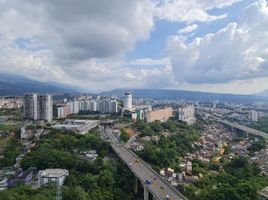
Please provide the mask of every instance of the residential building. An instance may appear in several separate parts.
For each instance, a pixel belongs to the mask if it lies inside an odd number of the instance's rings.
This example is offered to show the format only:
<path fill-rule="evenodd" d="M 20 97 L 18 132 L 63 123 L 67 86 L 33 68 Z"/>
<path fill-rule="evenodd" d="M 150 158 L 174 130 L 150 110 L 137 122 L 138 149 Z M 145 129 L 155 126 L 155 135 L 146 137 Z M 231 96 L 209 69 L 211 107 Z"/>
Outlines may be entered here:
<path fill-rule="evenodd" d="M 95 112 L 97 111 L 97 102 L 95 101 L 90 101 L 90 109 L 88 110 Z"/>
<path fill-rule="evenodd" d="M 99 104 L 100 104 L 99 108 L 99 112 L 102 113 L 109 113 L 110 107 L 110 101 L 106 100 L 102 100 L 104 101 L 100 101 Z"/>
<path fill-rule="evenodd" d="M 57 110 L 57 116 L 59 119 L 64 118 L 66 118 L 69 114 L 70 116 L 70 107 L 68 106 L 61 106 L 63 107 L 58 107 Z"/>
<path fill-rule="evenodd" d="M 13 175 L 13 176 L 8 179 L 8 187 L 13 187 L 18 184 L 20 183 L 27 184 L 32 180 L 33 176 L 33 170 L 29 168 L 28 170 L 24 171 L 21 170 L 17 171 L 17 173 Z"/>
<path fill-rule="evenodd" d="M 148 111 L 146 114 L 146 122 L 150 123 L 151 122 L 158 120 L 162 122 L 167 121 L 171 116 L 172 118 L 172 111 L 173 113 L 172 107 L 166 107 L 166 108 L 154 110 L 152 111 Z"/>
<path fill-rule="evenodd" d="M 190 105 L 185 106 L 179 107 L 178 112 L 178 119 L 185 122 L 190 125 L 195 123 L 196 119 L 195 118 L 195 110 L 194 106 Z"/>
<path fill-rule="evenodd" d="M 37 97 L 37 103 L 38 107 L 37 108 L 38 116 L 38 120 L 44 120 L 49 122 L 52 121 L 53 117 L 53 105 L 52 96 L 50 95 L 39 94 Z"/>
<path fill-rule="evenodd" d="M 24 118 L 28 120 L 36 120 L 38 119 L 37 104 L 37 94 L 25 94 L 23 99 L 24 103 Z"/>
<path fill-rule="evenodd" d="M 55 182 L 60 185 L 60 186 L 64 184 L 64 182 L 65 178 L 69 175 L 69 171 L 65 169 L 46 169 L 44 170 L 40 170 L 38 173 L 38 185 L 40 188 L 43 184 L 44 185 L 49 182 Z"/>
<path fill-rule="evenodd" d="M 251 110 L 249 113 L 249 119 L 253 122 L 257 122 L 258 120 L 258 112 L 254 111 L 256 110 Z"/>
<path fill-rule="evenodd" d="M 24 118 L 28 120 L 44 120 L 50 122 L 53 118 L 53 103 L 52 96 L 50 95 L 39 94 L 35 94 L 31 93 L 33 94 L 25 94 L 23 99 L 24 101 Z"/>
<path fill-rule="evenodd" d="M 118 111 L 118 102 L 116 100 L 112 100 L 111 103 L 111 107 L 110 112 L 113 113 L 117 113 Z"/>

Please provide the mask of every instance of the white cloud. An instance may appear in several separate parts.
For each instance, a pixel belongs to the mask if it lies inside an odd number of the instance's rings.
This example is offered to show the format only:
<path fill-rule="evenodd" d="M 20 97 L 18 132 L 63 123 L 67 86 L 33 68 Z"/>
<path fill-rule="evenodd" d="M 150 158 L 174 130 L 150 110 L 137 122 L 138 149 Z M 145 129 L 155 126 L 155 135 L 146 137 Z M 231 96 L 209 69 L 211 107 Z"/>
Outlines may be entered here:
<path fill-rule="evenodd" d="M 203 1 L 197 0 L 163 0 L 161 1 L 156 1 L 155 15 L 160 19 L 162 19 L 174 22 L 176 21 L 179 22 L 193 22 L 195 21 L 206 22 L 218 20 L 226 17 L 226 14 L 220 15 L 212 15 L 207 12 L 209 11 L 216 8 L 221 8 L 229 6 L 241 0 L 201 0 Z"/>
<path fill-rule="evenodd" d="M 170 62 L 169 58 L 157 59 L 145 58 L 141 58 L 139 59 L 134 60 L 124 63 L 127 65 L 137 65 L 135 66 L 140 65 L 146 66 L 150 65 L 148 66 L 155 65 L 153 66 L 158 65 L 169 65 L 170 63 Z"/>
<path fill-rule="evenodd" d="M 190 25 L 182 29 L 178 30 L 178 32 L 176 33 L 181 34 L 190 33 L 198 29 L 198 25 L 197 24 L 193 24 L 191 25 Z"/>
<path fill-rule="evenodd" d="M 82 0 L 73 1 L 53 0 L 42 1 L 38 0 L 20 1 L 16 0 L 0 1 L 0 57 L 1 63 L 0 70 L 13 73 L 19 73 L 39 80 L 60 82 L 80 86 L 92 90 L 97 90 L 127 87 L 152 88 L 177 87 L 182 82 L 200 82 L 199 78 L 203 73 L 209 83 L 213 73 L 205 58 L 199 59 L 203 56 L 211 60 L 231 59 L 231 53 L 232 45 L 243 45 L 248 48 L 233 49 L 236 62 L 238 51 L 244 50 L 240 57 L 244 63 L 250 63 L 249 76 L 263 72 L 262 67 L 267 61 L 265 56 L 268 51 L 266 42 L 261 27 L 268 27 L 264 23 L 265 19 L 256 14 L 256 9 L 249 8 L 246 16 L 250 18 L 241 17 L 241 22 L 233 23 L 217 33 L 208 35 L 203 38 L 196 38 L 192 43 L 188 43 L 183 37 L 171 37 L 167 48 L 172 60 L 173 68 L 168 57 L 160 59 L 142 58 L 129 61 L 123 60 L 125 53 L 133 49 L 137 42 L 148 40 L 156 19 L 179 22 L 186 22 L 191 25 L 179 31 L 181 34 L 193 31 L 199 26 L 191 23 L 195 21 L 207 22 L 223 18 L 227 15 L 211 15 L 209 11 L 229 6 L 240 0 L 175 0 L 165 0 L 161 2 L 157 0 L 115 0 L 111 1 L 101 0 L 94 0 L 90 1 Z M 228 68 L 219 73 L 215 79 L 224 82 L 222 78 L 229 74 Z M 252 45 L 255 34 L 264 41 L 261 47 L 257 38 L 255 42 L 256 46 Z M 234 43 L 225 41 L 232 37 L 236 38 Z M 218 52 L 221 48 L 225 52 L 224 56 Z M 238 77 L 234 77 L 225 80 L 231 80 Z M 266 13 L 263 9 L 260 13 Z M 214 45 L 220 45 L 220 49 Z M 254 24 L 250 21 L 252 17 Z M 263 50 L 261 55 L 259 49 Z"/>
<path fill-rule="evenodd" d="M 268 31 L 266 27 L 268 27 L 268 11 L 267 2 L 264 0 L 260 0 L 243 11 L 237 22 L 230 23 L 224 28 L 215 33 L 208 34 L 201 38 L 195 38 L 192 42 L 188 42 L 187 39 L 181 36 L 173 36 L 168 39 L 166 50 L 171 59 L 171 63 L 173 64 L 173 71 L 178 81 L 194 84 L 200 84 L 209 83 L 213 84 L 230 82 L 238 80 L 244 80 L 268 76 L 267 59 L 268 61 L 268 43 L 267 39 Z"/>

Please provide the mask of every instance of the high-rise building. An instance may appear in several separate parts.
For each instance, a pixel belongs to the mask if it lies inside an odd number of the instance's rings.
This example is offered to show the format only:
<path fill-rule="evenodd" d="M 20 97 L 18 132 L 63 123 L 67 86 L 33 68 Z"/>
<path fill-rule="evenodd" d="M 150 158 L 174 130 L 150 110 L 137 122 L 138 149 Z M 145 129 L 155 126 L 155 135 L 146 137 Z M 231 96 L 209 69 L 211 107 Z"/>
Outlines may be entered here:
<path fill-rule="evenodd" d="M 251 110 L 249 114 L 249 117 L 252 122 L 257 122 L 258 120 L 258 112 L 254 111 L 256 110 Z"/>
<path fill-rule="evenodd" d="M 24 97 L 24 118 L 28 120 L 45 120 L 49 122 L 53 119 L 53 104 L 52 97 L 51 95 L 35 94 L 25 94 Z"/>
<path fill-rule="evenodd" d="M 85 111 L 91 110 L 90 109 L 90 102 L 86 100 L 87 101 L 82 100 L 84 101 L 80 101 L 80 110 Z"/>
<path fill-rule="evenodd" d="M 38 107 L 37 108 L 38 116 L 38 120 L 44 120 L 49 122 L 52 121 L 53 117 L 53 105 L 52 96 L 50 95 L 39 94 L 37 97 L 37 103 Z"/>
<path fill-rule="evenodd" d="M 73 103 L 73 110 L 74 114 L 80 113 L 79 112 L 80 108 L 80 104 L 78 100 L 75 100 Z"/>
<path fill-rule="evenodd" d="M 117 113 L 118 111 L 118 104 L 116 100 L 112 100 L 111 103 L 111 107 L 110 112 L 113 113 Z"/>
<path fill-rule="evenodd" d="M 100 104 L 99 109 L 100 113 L 109 113 L 110 112 L 111 102 L 108 100 L 102 100 L 104 101 L 100 101 L 99 104 Z"/>
<path fill-rule="evenodd" d="M 61 106 L 63 107 L 58 107 L 57 110 L 57 116 L 60 120 L 60 118 L 66 118 L 69 114 L 70 116 L 70 107 L 68 106 Z"/>
<path fill-rule="evenodd" d="M 24 103 L 24 118 L 28 120 L 36 120 L 38 119 L 37 104 L 37 94 L 25 94 L 23 99 Z"/>
<path fill-rule="evenodd" d="M 131 110 L 132 108 L 132 94 L 128 92 L 124 94 L 124 109 L 127 110 Z"/>
<path fill-rule="evenodd" d="M 97 102 L 95 101 L 90 101 L 90 109 L 88 110 L 96 112 L 97 110 Z"/>
<path fill-rule="evenodd" d="M 188 124 L 194 124 L 196 120 L 195 117 L 195 110 L 194 106 L 190 105 L 186 106 L 183 106 L 178 109 L 178 116 L 179 120 L 186 122 Z"/>

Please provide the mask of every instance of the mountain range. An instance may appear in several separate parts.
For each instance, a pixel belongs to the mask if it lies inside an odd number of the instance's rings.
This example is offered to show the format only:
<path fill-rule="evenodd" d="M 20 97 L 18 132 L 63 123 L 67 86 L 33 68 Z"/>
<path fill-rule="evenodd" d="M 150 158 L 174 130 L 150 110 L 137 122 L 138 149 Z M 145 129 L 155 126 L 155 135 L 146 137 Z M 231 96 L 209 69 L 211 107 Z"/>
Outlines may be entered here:
<path fill-rule="evenodd" d="M 262 96 L 268 97 L 268 90 L 265 90 L 259 93 L 257 93 L 257 95 Z"/>
<path fill-rule="evenodd" d="M 164 99 L 169 99 L 178 100 L 182 99 L 196 101 L 209 101 L 218 100 L 222 101 L 246 103 L 251 103 L 257 101 L 267 101 L 268 97 L 259 96 L 255 95 L 244 95 L 230 94 L 212 93 L 206 92 L 188 91 L 180 90 L 158 89 L 117 89 L 108 92 L 104 92 L 100 93 L 100 95 L 105 96 L 123 96 L 124 92 L 128 92 L 132 93 L 135 98 L 143 98 Z"/>
<path fill-rule="evenodd" d="M 71 93 L 76 92 L 76 89 L 72 87 L 53 83 L 48 83 L 34 80 L 27 78 L 23 76 L 4 73 L 0 73 L 0 96 L 3 95 L 23 95 L 23 94 L 28 92 L 43 93 Z"/>
<path fill-rule="evenodd" d="M 225 94 L 204 92 L 188 91 L 181 90 L 159 89 L 116 89 L 111 91 L 98 93 L 98 95 L 103 96 L 122 96 L 127 91 L 132 93 L 135 98 L 142 98 L 165 99 L 172 99 L 177 100 L 181 99 L 197 101 L 211 101 L 215 100 L 246 103 L 247 102 L 264 101 L 268 101 L 268 90 L 258 94 L 254 95 L 247 95 Z M 0 73 L 0 96 L 7 95 L 22 95 L 27 92 L 44 93 L 50 93 L 54 94 L 59 93 L 87 93 L 80 88 L 51 82 L 49 83 L 34 80 L 23 76 L 4 73 Z"/>

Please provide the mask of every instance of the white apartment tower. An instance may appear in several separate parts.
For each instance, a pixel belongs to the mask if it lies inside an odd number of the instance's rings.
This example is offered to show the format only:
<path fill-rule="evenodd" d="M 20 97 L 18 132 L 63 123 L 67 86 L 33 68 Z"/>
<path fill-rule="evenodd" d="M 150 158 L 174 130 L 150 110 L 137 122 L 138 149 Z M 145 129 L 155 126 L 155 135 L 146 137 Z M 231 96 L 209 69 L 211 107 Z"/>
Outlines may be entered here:
<path fill-rule="evenodd" d="M 113 113 L 117 113 L 118 111 L 118 104 L 116 100 L 112 101 L 111 102 L 111 108 L 110 112 Z"/>
<path fill-rule="evenodd" d="M 249 114 L 250 120 L 253 122 L 257 122 L 258 120 L 258 112 L 254 111 L 256 110 L 251 110 Z"/>
<path fill-rule="evenodd" d="M 95 101 L 90 101 L 90 109 L 88 110 L 93 111 L 95 111 L 93 112 L 97 111 L 97 102 Z"/>
<path fill-rule="evenodd" d="M 178 116 L 179 120 L 183 121 L 190 125 L 195 123 L 196 119 L 195 118 L 195 110 L 194 106 L 190 105 L 186 105 L 188 106 L 183 106 L 178 109 Z"/>
<path fill-rule="evenodd" d="M 128 92 L 124 94 L 124 109 L 127 110 L 131 110 L 132 108 L 132 94 Z"/>

